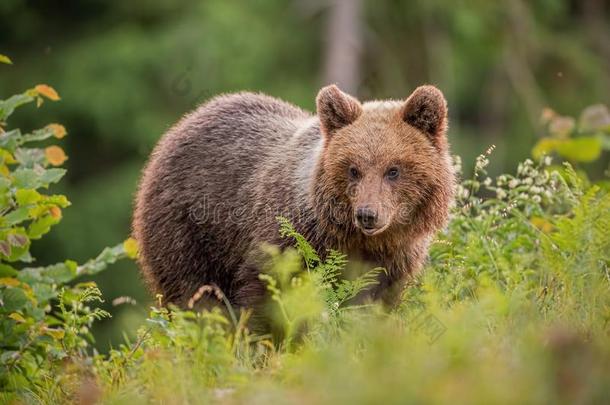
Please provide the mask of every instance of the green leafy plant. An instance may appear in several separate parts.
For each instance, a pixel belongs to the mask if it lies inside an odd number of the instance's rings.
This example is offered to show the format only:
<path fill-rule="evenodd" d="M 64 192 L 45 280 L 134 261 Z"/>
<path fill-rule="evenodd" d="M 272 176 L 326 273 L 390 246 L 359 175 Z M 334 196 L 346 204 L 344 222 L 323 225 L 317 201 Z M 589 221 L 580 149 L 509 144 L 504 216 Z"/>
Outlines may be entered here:
<path fill-rule="evenodd" d="M 42 237 L 62 218 L 62 210 L 71 204 L 65 196 L 46 192 L 51 185 L 60 181 L 66 171 L 59 167 L 67 158 L 62 149 L 57 145 L 31 146 L 35 143 L 64 138 L 66 129 L 57 123 L 26 133 L 17 128 L 8 128 L 7 119 L 19 107 L 35 101 L 39 107 L 45 99 L 57 101 L 60 95 L 48 85 L 39 85 L 25 92 L 0 101 L 0 392 L 0 401 L 4 402 L 37 390 L 45 390 L 50 401 L 62 390 L 69 389 L 70 384 L 56 384 L 57 380 L 72 378 L 64 366 L 69 362 L 79 365 L 86 360 L 92 339 L 90 328 L 93 321 L 109 316 L 107 312 L 91 307 L 91 303 L 102 301 L 100 292 L 93 282 L 72 284 L 80 276 L 95 274 L 120 258 L 135 255 L 135 247 L 132 241 L 105 250 L 97 257 L 81 265 L 69 260 L 46 266 L 33 267 L 35 260 L 30 253 L 31 242 Z"/>
<path fill-rule="evenodd" d="M 82 355 L 72 365 L 74 377 L 61 380 L 59 385 L 39 384 L 34 391 L 45 403 L 83 397 L 100 403 L 287 402 L 286 398 L 326 403 L 418 400 L 424 398 L 439 403 L 458 397 L 467 402 L 533 402 L 542 398 L 549 401 L 603 402 L 607 396 L 610 356 L 607 337 L 610 332 L 610 217 L 610 194 L 599 187 L 587 185 L 568 164 L 560 175 L 548 159 L 521 162 L 515 174 L 489 178 L 486 171 L 492 149 L 478 158 L 474 175 L 460 184 L 452 221 L 433 243 L 428 267 L 405 291 L 400 307 L 389 313 L 374 305 L 353 305 L 349 300 L 374 282 L 376 268 L 354 280 L 344 280 L 345 256 L 333 251 L 321 255 L 284 219 L 279 219 L 282 236 L 294 239 L 295 248 L 282 251 L 269 247 L 270 263 L 261 278 L 267 284 L 276 323 L 283 333 L 283 340 L 277 344 L 248 330 L 249 311 L 229 314 L 221 291 L 205 285 L 193 299 L 193 303 L 208 293 L 220 303 L 218 308 L 199 311 L 154 307 L 134 342 L 129 341 L 105 355 L 90 356 L 77 345 L 71 346 Z M 63 325 L 76 325 L 104 315 L 84 312 L 59 303 Z M 78 302 L 98 297 L 96 291 L 81 292 Z M 66 293 L 58 295 L 62 303 Z"/>
<path fill-rule="evenodd" d="M 542 122 L 545 127 L 547 134 L 537 142 L 532 151 L 533 158 L 539 159 L 543 156 L 554 153 L 573 164 L 585 163 L 595 161 L 601 156 L 602 152 L 610 150 L 610 112 L 605 105 L 598 104 L 590 106 L 583 110 L 577 121 L 572 117 L 560 115 L 550 109 L 545 109 L 542 115 Z"/>
<path fill-rule="evenodd" d="M 548 159 L 520 163 L 515 174 L 489 178 L 486 171 L 492 148 L 478 158 L 473 176 L 461 182 L 452 221 L 433 243 L 427 271 L 412 279 L 397 310 L 389 313 L 374 305 L 352 305 L 349 299 L 375 281 L 375 269 L 355 280 L 343 280 L 346 258 L 338 252 L 316 252 L 285 218 L 279 218 L 281 235 L 294 240 L 294 249 L 267 248 L 271 259 L 261 278 L 268 287 L 276 323 L 283 333 L 281 344 L 272 344 L 267 336 L 256 336 L 247 329 L 248 313 L 242 313 L 237 322 L 226 317 L 219 309 L 198 312 L 153 308 L 147 325 L 142 328 L 138 338 L 96 361 L 98 400 L 105 403 L 195 402 L 199 401 L 236 403 L 301 402 L 325 403 L 430 401 L 445 402 L 458 397 L 465 402 L 504 402 L 508 403 L 569 400 L 587 402 L 604 401 L 608 394 L 610 351 L 607 338 L 610 331 L 610 222 L 610 195 L 601 188 L 588 186 L 568 164 L 560 175 Z M 209 287 L 207 293 L 220 294 Z"/>
<path fill-rule="evenodd" d="M 364 272 L 352 280 L 344 279 L 343 274 L 347 264 L 346 255 L 333 250 L 327 251 L 324 261 L 304 237 L 297 232 L 287 218 L 278 217 L 280 235 L 294 240 L 294 250 L 288 250 L 281 254 L 278 250 L 272 247 L 267 248 L 272 260 L 266 273 L 258 275 L 266 284 L 272 301 L 275 305 L 276 322 L 283 331 L 284 343 L 289 347 L 297 333 L 313 323 L 322 319 L 334 322 L 339 320 L 341 311 L 355 306 L 348 302 L 360 293 L 378 283 L 377 279 L 379 274 L 383 269 L 377 268 Z"/>
<path fill-rule="evenodd" d="M 48 193 L 47 189 L 66 173 L 59 167 L 67 158 L 62 149 L 47 142 L 67 135 L 58 123 L 27 133 L 7 128 L 7 118 L 16 108 L 35 101 L 58 100 L 59 96 L 50 86 L 41 85 L 0 103 L 0 403 L 104 403 L 111 404 L 186 403 L 398 403 L 410 402 L 519 403 L 607 403 L 610 399 L 610 192 L 602 187 L 590 184 L 574 167 L 598 155 L 577 150 L 585 141 L 570 141 L 593 135 L 604 145 L 606 114 L 593 109 L 561 136 L 559 123 L 553 123 L 553 147 L 544 151 L 573 162 L 556 167 L 545 153 L 519 164 L 515 173 L 491 177 L 486 173 L 493 147 L 477 158 L 473 174 L 459 183 L 452 220 L 432 243 L 427 270 L 412 278 L 397 310 L 387 312 L 375 304 L 357 305 L 353 299 L 374 285 L 381 269 L 372 269 L 353 279 L 345 279 L 346 255 L 334 251 L 316 252 L 285 218 L 278 218 L 281 235 L 294 241 L 294 248 L 283 250 L 266 246 L 270 261 L 261 276 L 270 295 L 269 307 L 275 327 L 282 332 L 280 341 L 249 331 L 252 311 L 237 312 L 215 286 L 201 286 L 185 309 L 155 305 L 136 337 L 102 355 L 92 349 L 91 323 L 110 315 L 95 306 L 103 297 L 94 283 L 78 281 L 80 276 L 96 274 L 118 259 L 137 255 L 137 243 L 130 239 L 81 265 L 69 260 L 50 265 L 35 266 L 30 251 L 32 241 L 44 236 L 61 218 L 62 210 L 70 205 L 65 196 Z M 198 310 L 196 303 L 206 297 L 219 302 L 217 307 Z M 456 170 L 461 171 L 461 161 L 456 158 Z"/>
<path fill-rule="evenodd" d="M 371 269 L 359 275 L 353 280 L 347 280 L 342 276 L 348 262 L 345 254 L 332 249 L 326 252 L 325 260 L 321 260 L 318 254 L 302 235 L 296 231 L 288 219 L 281 217 L 276 218 L 280 225 L 280 236 L 294 239 L 295 248 L 305 263 L 307 270 L 315 277 L 314 282 L 322 292 L 327 311 L 333 315 L 345 307 L 349 300 L 355 297 L 361 292 L 377 284 L 377 276 L 385 269 L 379 268 Z M 276 268 L 281 269 L 281 265 Z"/>

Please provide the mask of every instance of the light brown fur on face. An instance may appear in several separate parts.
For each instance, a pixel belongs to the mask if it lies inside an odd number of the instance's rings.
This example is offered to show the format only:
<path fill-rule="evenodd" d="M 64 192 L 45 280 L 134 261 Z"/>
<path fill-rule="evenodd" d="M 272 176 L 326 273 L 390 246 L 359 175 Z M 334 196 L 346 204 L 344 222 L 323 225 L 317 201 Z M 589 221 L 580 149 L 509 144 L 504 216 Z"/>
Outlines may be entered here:
<path fill-rule="evenodd" d="M 407 277 L 422 268 L 431 236 L 446 223 L 453 198 L 454 180 L 446 137 L 447 109 L 442 92 L 431 86 L 421 86 L 405 100 L 363 103 L 332 86 L 321 89 L 316 99 L 318 115 L 314 116 L 287 103 L 261 94 L 241 93 L 216 97 L 181 120 L 160 141 L 144 170 L 137 197 L 133 224 L 134 234 L 140 245 L 140 266 L 153 292 L 163 293 L 165 301 L 184 306 L 202 285 L 214 284 L 238 307 L 259 307 L 265 298 L 265 288 L 258 276 L 262 265 L 260 247 L 263 242 L 285 247 L 293 242 L 279 238 L 276 215 L 286 216 L 322 256 L 329 248 L 347 252 L 350 258 L 373 263 L 388 270 L 370 296 L 391 304 L 401 290 Z"/>
<path fill-rule="evenodd" d="M 447 218 L 446 206 L 452 201 L 454 179 L 446 139 L 446 108 L 444 99 L 438 90 L 429 86 L 422 86 L 404 103 L 395 102 L 371 103 L 364 105 L 363 111 L 351 124 L 326 135 L 326 147 L 321 158 L 321 168 L 325 178 L 318 183 L 325 185 L 318 191 L 353 211 L 354 218 L 358 209 L 365 208 L 379 214 L 374 233 L 361 229 L 365 235 L 390 237 L 394 234 L 402 232 L 408 227 L 412 234 L 425 233 L 443 226 Z M 413 110 L 420 112 L 413 122 Z M 394 178 L 387 175 L 393 172 L 398 174 Z M 363 228 L 355 221 L 355 227 Z M 434 111 L 426 111 L 429 106 Z"/>

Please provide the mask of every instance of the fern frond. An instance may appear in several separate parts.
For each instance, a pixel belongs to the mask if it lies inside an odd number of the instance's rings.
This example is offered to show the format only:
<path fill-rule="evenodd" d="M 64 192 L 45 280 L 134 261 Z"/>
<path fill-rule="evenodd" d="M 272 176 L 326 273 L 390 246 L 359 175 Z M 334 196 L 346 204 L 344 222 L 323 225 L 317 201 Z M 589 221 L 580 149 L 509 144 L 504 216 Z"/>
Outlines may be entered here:
<path fill-rule="evenodd" d="M 320 259 L 316 251 L 306 239 L 306 238 L 297 232 L 291 222 L 287 218 L 280 216 L 275 217 L 279 224 L 279 232 L 281 237 L 288 238 L 293 238 L 295 241 L 295 247 L 304 260 L 308 271 L 314 268 L 318 264 L 320 263 Z"/>

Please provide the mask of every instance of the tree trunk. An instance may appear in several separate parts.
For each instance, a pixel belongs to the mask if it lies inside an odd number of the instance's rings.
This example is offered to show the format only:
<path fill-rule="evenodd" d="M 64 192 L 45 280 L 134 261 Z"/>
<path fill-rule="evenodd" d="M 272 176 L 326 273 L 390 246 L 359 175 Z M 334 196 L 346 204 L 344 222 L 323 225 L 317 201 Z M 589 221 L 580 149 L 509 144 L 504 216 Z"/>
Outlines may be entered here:
<path fill-rule="evenodd" d="M 326 42 L 323 79 L 325 84 L 335 83 L 346 92 L 356 94 L 361 82 L 360 58 L 362 49 L 363 28 L 362 23 L 362 0 L 332 0 L 326 24 Z"/>

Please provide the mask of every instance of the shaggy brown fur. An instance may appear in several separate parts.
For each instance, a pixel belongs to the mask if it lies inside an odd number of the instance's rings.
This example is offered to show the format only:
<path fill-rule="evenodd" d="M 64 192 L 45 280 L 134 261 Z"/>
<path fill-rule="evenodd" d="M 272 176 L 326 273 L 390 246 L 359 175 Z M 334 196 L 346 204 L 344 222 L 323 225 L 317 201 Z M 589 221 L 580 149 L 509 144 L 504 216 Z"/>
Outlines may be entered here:
<path fill-rule="evenodd" d="M 431 86 L 420 86 L 405 102 L 393 101 L 362 103 L 332 85 L 321 89 L 317 98 L 318 115 L 314 116 L 292 105 L 262 94 L 240 93 L 216 97 L 182 119 L 161 139 L 144 170 L 136 201 L 133 229 L 140 246 L 140 266 L 153 291 L 162 293 L 165 301 L 183 306 L 202 284 L 216 284 L 226 295 L 232 304 L 241 307 L 258 306 L 265 296 L 265 287 L 258 278 L 260 267 L 258 251 L 262 241 L 283 246 L 291 242 L 279 239 L 276 215 L 285 215 L 320 253 L 330 248 L 346 252 L 349 257 L 374 263 L 388 269 L 371 295 L 390 304 L 407 276 L 422 268 L 431 236 L 446 223 L 453 196 L 454 178 L 446 139 L 447 109 L 443 93 Z"/>

